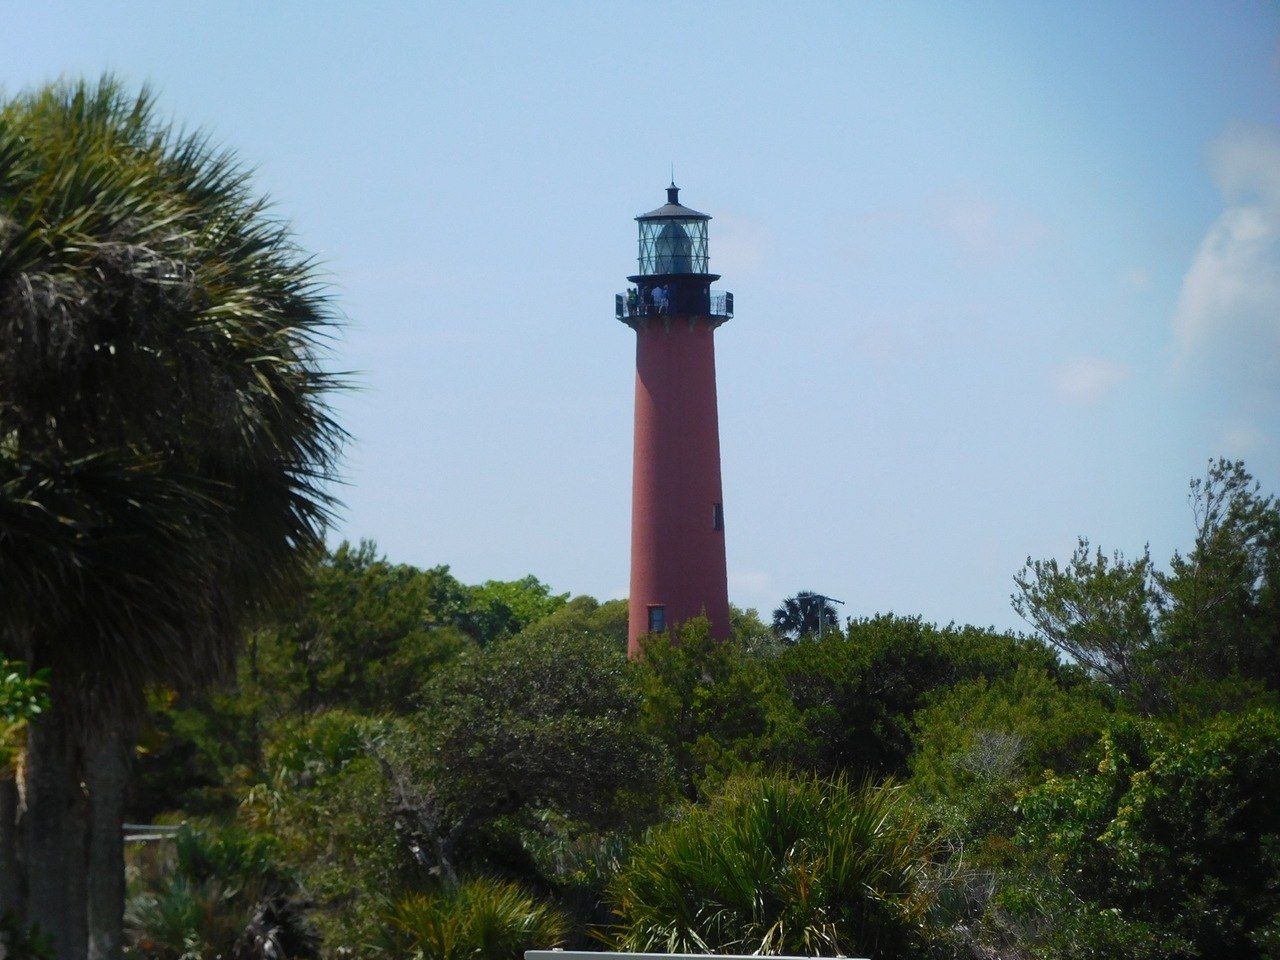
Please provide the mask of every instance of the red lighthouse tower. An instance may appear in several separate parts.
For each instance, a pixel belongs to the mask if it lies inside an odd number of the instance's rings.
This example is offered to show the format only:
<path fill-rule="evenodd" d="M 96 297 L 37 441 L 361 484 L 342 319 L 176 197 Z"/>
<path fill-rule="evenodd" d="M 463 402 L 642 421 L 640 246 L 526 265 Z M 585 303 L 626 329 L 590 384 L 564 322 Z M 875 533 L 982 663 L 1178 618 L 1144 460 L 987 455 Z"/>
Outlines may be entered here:
<path fill-rule="evenodd" d="M 714 357 L 714 330 L 733 316 L 733 294 L 711 292 L 710 285 L 720 277 L 708 272 L 707 215 L 680 205 L 675 184 L 670 185 L 666 205 L 636 218 L 639 224 L 639 269 L 626 293 L 616 296 L 616 316 L 637 332 L 629 639 L 629 653 L 636 654 L 639 637 L 647 632 L 662 632 L 703 613 L 709 618 L 714 637 L 727 638 L 730 630 Z"/>

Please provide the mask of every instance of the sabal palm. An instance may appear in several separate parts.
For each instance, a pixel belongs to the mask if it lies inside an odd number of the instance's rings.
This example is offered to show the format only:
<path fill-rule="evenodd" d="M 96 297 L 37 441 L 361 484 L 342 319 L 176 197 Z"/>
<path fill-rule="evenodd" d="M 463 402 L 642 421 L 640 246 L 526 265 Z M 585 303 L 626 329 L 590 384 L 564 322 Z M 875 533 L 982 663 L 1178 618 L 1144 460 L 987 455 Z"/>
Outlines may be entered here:
<path fill-rule="evenodd" d="M 150 93 L 130 97 L 110 77 L 97 83 L 58 84 L 14 99 L 0 108 L 0 589 L 0 650 L 51 670 L 55 707 L 32 736 L 35 803 L 30 864 L 32 917 L 55 929 L 76 929 L 77 920 L 39 914 L 64 908 L 40 879 L 61 855 L 56 842 L 42 847 L 41 830 L 57 830 L 58 781 L 74 781 L 67 757 L 91 744 L 90 731 L 112 731 L 138 704 L 148 682 L 197 683 L 216 675 L 228 662 L 245 612 L 284 585 L 300 553 L 318 547 L 330 500 L 327 488 L 342 435 L 324 402 L 335 381 L 320 368 L 316 350 L 334 318 L 312 263 L 296 249 L 286 229 L 249 190 L 246 170 L 200 135 L 178 132 L 158 121 Z M 74 933 L 61 938 L 59 954 L 75 954 Z M 54 763 L 48 783 L 40 780 L 44 760 Z"/>
<path fill-rule="evenodd" d="M 774 775 L 733 779 L 719 797 L 656 829 L 632 849 L 630 860 L 608 887 L 619 920 L 617 948 L 630 951 L 895 957 L 921 955 L 918 934 L 932 900 L 928 873 L 931 848 L 899 791 L 893 787 Z"/>
<path fill-rule="evenodd" d="M 528 949 L 549 949 L 562 944 L 569 930 L 566 915 L 513 882 L 482 877 L 469 879 L 459 885 L 429 893 L 412 893 L 394 902 L 384 915 L 380 952 L 391 959 L 429 957 L 435 960 L 518 960 Z"/>
<path fill-rule="evenodd" d="M 838 626 L 838 614 L 826 597 L 809 591 L 799 591 L 795 596 L 787 598 L 773 612 L 772 625 L 775 633 L 797 640 L 807 636 L 821 633 L 824 629 Z"/>

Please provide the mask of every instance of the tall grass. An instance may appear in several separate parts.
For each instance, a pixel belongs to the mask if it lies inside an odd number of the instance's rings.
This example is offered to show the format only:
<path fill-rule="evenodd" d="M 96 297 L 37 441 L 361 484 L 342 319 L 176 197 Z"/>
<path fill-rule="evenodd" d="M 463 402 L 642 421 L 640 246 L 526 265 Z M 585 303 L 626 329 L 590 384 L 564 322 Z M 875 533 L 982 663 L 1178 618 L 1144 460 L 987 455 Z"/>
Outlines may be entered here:
<path fill-rule="evenodd" d="M 615 933 L 616 948 L 629 951 L 903 957 L 919 947 L 921 931 L 932 896 L 928 880 L 930 848 L 897 787 L 776 775 L 732 780 L 718 798 L 657 829 L 633 849 L 630 861 L 607 888 L 620 922 Z"/>

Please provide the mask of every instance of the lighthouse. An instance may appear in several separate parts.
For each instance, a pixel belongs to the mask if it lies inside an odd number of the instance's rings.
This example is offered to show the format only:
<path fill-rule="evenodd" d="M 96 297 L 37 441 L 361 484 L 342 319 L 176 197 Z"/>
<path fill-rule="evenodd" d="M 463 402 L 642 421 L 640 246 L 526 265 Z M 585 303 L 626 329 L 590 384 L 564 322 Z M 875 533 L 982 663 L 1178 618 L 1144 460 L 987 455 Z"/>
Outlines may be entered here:
<path fill-rule="evenodd" d="M 719 276 L 709 272 L 708 216 L 679 203 L 679 188 L 672 182 L 664 205 L 638 217 L 638 268 L 627 291 L 615 297 L 616 317 L 636 332 L 636 353 L 631 558 L 628 651 L 634 657 L 642 634 L 671 631 L 689 619 L 705 614 L 714 637 L 726 639 L 730 631 L 713 332 L 733 316 L 733 294 L 710 290 Z"/>

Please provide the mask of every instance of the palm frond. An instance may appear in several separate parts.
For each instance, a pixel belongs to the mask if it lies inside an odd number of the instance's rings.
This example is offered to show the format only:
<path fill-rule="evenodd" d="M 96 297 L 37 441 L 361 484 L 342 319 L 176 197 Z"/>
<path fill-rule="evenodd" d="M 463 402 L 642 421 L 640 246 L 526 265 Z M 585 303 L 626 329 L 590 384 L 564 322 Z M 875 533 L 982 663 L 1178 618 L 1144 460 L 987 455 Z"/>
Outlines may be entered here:
<path fill-rule="evenodd" d="M 0 576 L 8 602 L 0 613 L 0 641 L 9 653 L 52 668 L 58 685 L 81 681 L 126 701 L 150 681 L 198 682 L 226 663 L 247 610 L 286 588 L 301 562 L 322 547 L 343 434 L 326 400 L 342 381 L 324 369 L 322 347 L 338 319 L 320 274 L 263 200 L 252 195 L 249 170 L 205 136 L 162 124 L 149 89 L 130 96 L 112 77 L 94 83 L 59 83 L 18 97 L 0 107 Z"/>

